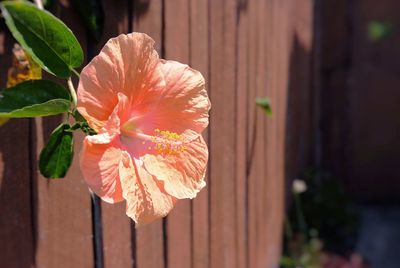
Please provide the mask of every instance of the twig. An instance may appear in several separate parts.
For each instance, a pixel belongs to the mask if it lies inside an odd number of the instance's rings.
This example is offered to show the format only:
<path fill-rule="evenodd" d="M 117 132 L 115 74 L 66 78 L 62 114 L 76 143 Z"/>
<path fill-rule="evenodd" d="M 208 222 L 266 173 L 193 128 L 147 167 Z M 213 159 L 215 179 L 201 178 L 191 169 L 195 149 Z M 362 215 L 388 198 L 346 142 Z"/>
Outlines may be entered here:
<path fill-rule="evenodd" d="M 68 82 L 68 87 L 71 95 L 74 106 L 78 105 L 77 104 L 77 97 L 75 89 L 72 82 L 71 78 L 69 78 L 67 84 Z"/>
<path fill-rule="evenodd" d="M 71 69 L 74 74 L 79 78 L 80 78 L 80 74 L 74 69 Z"/>

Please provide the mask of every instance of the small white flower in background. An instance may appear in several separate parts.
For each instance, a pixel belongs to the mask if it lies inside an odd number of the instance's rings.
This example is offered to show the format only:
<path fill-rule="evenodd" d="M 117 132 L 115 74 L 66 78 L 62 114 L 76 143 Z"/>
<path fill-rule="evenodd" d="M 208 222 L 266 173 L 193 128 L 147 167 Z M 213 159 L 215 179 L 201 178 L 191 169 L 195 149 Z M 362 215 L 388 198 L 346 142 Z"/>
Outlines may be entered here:
<path fill-rule="evenodd" d="M 307 190 L 307 186 L 305 182 L 304 181 L 299 179 L 295 179 L 293 182 L 292 186 L 292 190 L 294 193 L 299 194 L 305 192 Z"/>

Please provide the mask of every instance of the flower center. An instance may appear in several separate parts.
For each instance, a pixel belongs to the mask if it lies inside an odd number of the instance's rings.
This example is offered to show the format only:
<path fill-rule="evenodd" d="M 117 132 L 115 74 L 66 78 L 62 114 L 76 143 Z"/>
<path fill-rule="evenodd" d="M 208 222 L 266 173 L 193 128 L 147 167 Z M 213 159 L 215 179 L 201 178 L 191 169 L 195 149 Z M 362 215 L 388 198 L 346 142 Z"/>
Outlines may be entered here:
<path fill-rule="evenodd" d="M 149 135 L 138 131 L 135 127 L 134 121 L 128 120 L 122 127 L 121 131 L 123 136 L 128 137 L 133 137 L 142 140 L 142 144 L 150 143 L 148 150 L 155 150 L 158 154 L 167 155 L 178 155 L 186 150 L 185 141 L 183 136 L 171 131 L 166 130 L 154 129 L 154 135 Z"/>

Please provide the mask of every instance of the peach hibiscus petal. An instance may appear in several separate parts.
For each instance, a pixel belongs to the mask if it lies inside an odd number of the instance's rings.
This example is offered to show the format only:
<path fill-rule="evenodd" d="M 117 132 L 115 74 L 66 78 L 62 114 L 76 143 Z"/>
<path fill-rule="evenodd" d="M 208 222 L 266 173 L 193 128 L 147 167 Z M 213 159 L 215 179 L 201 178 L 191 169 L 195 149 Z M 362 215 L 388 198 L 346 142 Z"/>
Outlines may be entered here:
<path fill-rule="evenodd" d="M 146 170 L 158 180 L 162 181 L 166 192 L 179 199 L 190 198 L 194 198 L 197 194 L 206 184 L 204 180 L 206 170 L 206 166 L 208 158 L 208 150 L 203 138 L 200 135 L 198 138 L 185 145 L 186 149 L 181 153 L 174 155 L 162 155 L 148 154 L 144 156 L 143 160 Z"/>
<path fill-rule="evenodd" d="M 154 114 L 154 127 L 163 130 L 168 130 L 184 136 L 189 140 L 194 139 L 207 127 L 208 123 L 209 112 L 211 105 L 205 87 L 205 80 L 201 73 L 191 68 L 187 65 L 174 61 L 170 61 L 160 60 L 166 84 L 165 88 L 162 93 L 161 101 L 157 104 L 157 108 Z"/>
<path fill-rule="evenodd" d="M 127 152 L 123 152 L 119 168 L 119 172 L 121 180 L 123 192 L 123 196 L 126 200 L 126 214 L 136 222 L 136 227 L 142 226 L 167 215 L 173 207 L 176 199 L 166 193 L 163 188 L 161 182 L 157 182 L 138 162 L 134 163 L 131 157 Z"/>
<path fill-rule="evenodd" d="M 121 150 L 115 141 L 108 144 L 96 144 L 89 142 L 86 137 L 81 154 L 81 159 L 80 164 L 83 175 L 90 189 L 94 192 L 106 202 L 113 203 L 123 201 L 122 190 L 118 171 L 121 154 Z"/>
<path fill-rule="evenodd" d="M 114 109 L 112 113 L 103 127 L 100 131 L 98 135 L 88 136 L 86 138 L 90 143 L 99 144 L 105 144 L 109 143 L 120 134 L 121 118 L 124 118 L 125 112 L 128 108 L 128 100 L 126 96 L 122 93 L 118 93 L 118 102 Z"/>
<path fill-rule="evenodd" d="M 120 133 L 120 117 L 123 116 L 125 110 L 127 109 L 128 101 L 127 97 L 123 93 L 118 93 L 118 102 L 110 116 L 98 135 L 89 136 L 85 137 L 83 149 L 81 155 L 81 168 L 85 179 L 92 191 L 102 198 L 105 202 L 113 203 L 122 201 L 122 191 L 120 183 L 118 169 L 121 156 L 121 150 L 122 144 L 120 143 L 118 138 Z"/>
<path fill-rule="evenodd" d="M 161 88 L 165 86 L 163 75 L 159 67 L 159 58 L 157 53 L 154 49 L 154 40 L 145 34 L 141 33 L 134 33 L 126 35 L 121 35 L 115 38 L 109 40 L 101 51 L 81 72 L 78 90 L 78 110 L 87 120 L 90 126 L 97 132 L 104 126 L 118 101 L 118 93 L 122 93 L 127 96 L 130 100 L 135 99 L 140 100 L 154 98 L 160 98 L 155 93 Z"/>

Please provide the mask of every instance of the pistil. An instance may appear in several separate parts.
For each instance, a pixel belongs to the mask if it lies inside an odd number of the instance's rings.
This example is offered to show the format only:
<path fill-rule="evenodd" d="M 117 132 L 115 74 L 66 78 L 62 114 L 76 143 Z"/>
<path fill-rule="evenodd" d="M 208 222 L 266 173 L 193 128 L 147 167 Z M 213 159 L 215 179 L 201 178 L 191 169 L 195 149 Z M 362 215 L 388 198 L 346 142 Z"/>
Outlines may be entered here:
<path fill-rule="evenodd" d="M 166 130 L 154 129 L 154 135 L 149 135 L 138 131 L 132 128 L 132 124 L 125 124 L 121 131 L 123 135 L 132 138 L 137 138 L 141 140 L 144 145 L 148 142 L 152 144 L 148 149 L 150 150 L 153 149 L 158 153 L 162 155 L 178 155 L 186 150 L 185 141 L 183 136 L 171 131 Z M 127 125 L 129 127 L 124 127 Z"/>

